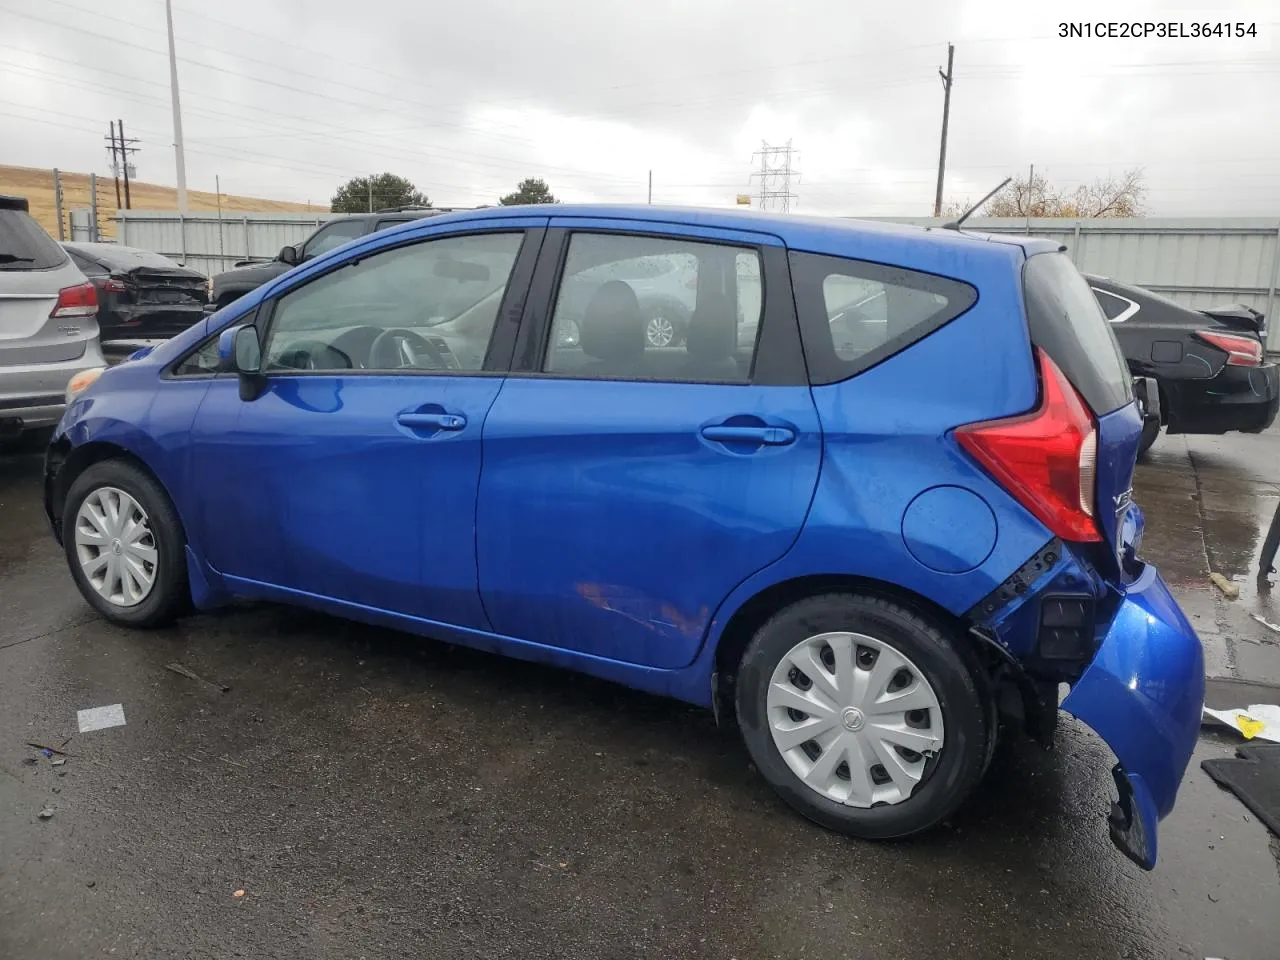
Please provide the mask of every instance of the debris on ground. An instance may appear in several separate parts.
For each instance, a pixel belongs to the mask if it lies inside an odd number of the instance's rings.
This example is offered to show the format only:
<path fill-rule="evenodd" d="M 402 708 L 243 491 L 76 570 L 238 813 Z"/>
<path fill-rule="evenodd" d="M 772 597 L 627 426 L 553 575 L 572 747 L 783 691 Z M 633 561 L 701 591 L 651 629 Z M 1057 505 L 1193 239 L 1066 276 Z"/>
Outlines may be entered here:
<path fill-rule="evenodd" d="M 1235 758 L 1213 758 L 1202 761 L 1201 767 L 1215 782 L 1234 793 L 1248 809 L 1254 813 L 1273 834 L 1280 838 L 1280 745 L 1250 743 L 1237 748 Z"/>
<path fill-rule="evenodd" d="M 56 757 L 51 760 L 51 766 L 57 767 L 63 765 L 67 762 L 65 757 Z"/>
<path fill-rule="evenodd" d="M 46 758 L 55 754 L 59 756 L 71 756 L 63 749 L 69 743 L 72 738 L 66 738 L 60 745 L 56 746 L 37 741 L 27 741 L 26 745 L 41 752 Z"/>
<path fill-rule="evenodd" d="M 1252 704 L 1247 707 L 1216 710 L 1207 707 L 1203 708 L 1203 716 L 1211 718 L 1237 730 L 1246 740 L 1259 739 L 1280 743 L 1280 705 L 1270 704 Z"/>
<path fill-rule="evenodd" d="M 233 897 L 237 898 L 241 898 L 245 896 L 245 889 L 239 889 L 233 892 Z"/>
<path fill-rule="evenodd" d="M 125 725 L 126 721 L 122 704 L 117 703 L 105 706 L 85 709 L 77 711 L 77 720 L 80 733 L 85 733 Z"/>
<path fill-rule="evenodd" d="M 1240 590 L 1239 586 L 1233 583 L 1220 573 L 1216 572 L 1211 572 L 1208 577 L 1217 588 L 1229 599 L 1234 599 L 1238 598 Z"/>
<path fill-rule="evenodd" d="M 165 669 L 209 687 L 223 693 L 230 692 L 231 686 L 208 680 L 202 677 L 189 668 L 182 664 L 177 662 L 172 662 L 165 665 Z"/>
<path fill-rule="evenodd" d="M 46 820 L 52 818 L 54 815 L 54 811 L 52 807 L 47 806 L 41 809 L 37 815 L 41 819 Z"/>
<path fill-rule="evenodd" d="M 1270 630 L 1277 633 L 1280 633 L 1280 626 L 1269 621 L 1260 615 L 1254 614 L 1250 614 L 1251 618 Z"/>

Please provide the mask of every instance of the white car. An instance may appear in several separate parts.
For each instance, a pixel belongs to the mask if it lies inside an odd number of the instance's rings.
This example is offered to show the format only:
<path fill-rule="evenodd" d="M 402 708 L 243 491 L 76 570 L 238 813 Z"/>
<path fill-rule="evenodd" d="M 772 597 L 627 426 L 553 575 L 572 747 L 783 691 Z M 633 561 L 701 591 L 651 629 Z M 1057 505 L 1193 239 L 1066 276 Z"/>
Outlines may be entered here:
<path fill-rule="evenodd" d="M 68 387 L 73 376 L 105 366 L 99 340 L 96 290 L 60 247 L 30 215 L 28 202 L 23 198 L 0 195 L 0 440 L 11 439 L 27 429 L 55 426 L 63 414 Z"/>

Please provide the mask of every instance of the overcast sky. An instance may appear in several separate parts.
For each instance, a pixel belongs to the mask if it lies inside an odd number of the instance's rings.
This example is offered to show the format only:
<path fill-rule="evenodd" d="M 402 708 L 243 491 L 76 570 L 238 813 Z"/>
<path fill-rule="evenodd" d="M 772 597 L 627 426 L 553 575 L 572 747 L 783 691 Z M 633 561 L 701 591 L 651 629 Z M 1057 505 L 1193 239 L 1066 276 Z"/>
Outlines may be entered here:
<path fill-rule="evenodd" d="M 524 176 L 543 176 L 562 200 L 644 201 L 650 168 L 655 202 L 726 205 L 755 188 L 749 180 L 762 139 L 796 148 L 795 209 L 809 214 L 928 215 L 933 201 L 947 41 L 957 44 L 945 197 L 977 199 L 1006 175 L 1035 167 L 1061 188 L 1140 165 L 1145 171 L 1151 215 L 1280 216 L 1280 0 L 1113 0 L 1048 4 L 1014 0 L 908 0 L 887 5 L 834 0 L 429 0 L 220 0 L 173 0 L 189 188 L 212 190 L 217 174 L 225 192 L 325 203 L 347 177 L 385 169 L 408 177 L 439 205 L 491 203 Z M 107 120 L 120 117 L 143 148 L 135 159 L 140 180 L 175 183 L 163 0 L 0 0 L 0 163 L 107 173 Z M 1211 19 L 1258 23 L 1258 39 L 1058 39 L 1063 18 L 1189 22 Z"/>

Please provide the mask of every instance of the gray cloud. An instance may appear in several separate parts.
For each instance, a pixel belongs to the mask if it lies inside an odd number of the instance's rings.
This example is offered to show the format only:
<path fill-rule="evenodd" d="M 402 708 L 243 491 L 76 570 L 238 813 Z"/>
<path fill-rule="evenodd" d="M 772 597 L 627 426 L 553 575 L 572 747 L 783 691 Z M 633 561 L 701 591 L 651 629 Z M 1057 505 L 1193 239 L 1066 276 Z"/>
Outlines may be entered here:
<path fill-rule="evenodd" d="M 650 168 L 658 201 L 725 204 L 749 188 L 752 154 L 762 138 L 792 142 L 800 152 L 799 211 L 871 215 L 924 215 L 932 203 L 942 91 L 936 72 L 949 38 L 958 44 L 947 196 L 977 198 L 999 179 L 1032 163 L 1063 187 L 1136 165 L 1145 167 L 1153 214 L 1280 215 L 1280 131 L 1269 119 L 1280 93 L 1280 28 L 1260 21 L 1261 41 L 1060 40 L 1057 14 L 1014 0 L 923 0 L 890 8 L 817 0 L 782 6 L 757 0 L 547 1 L 536 5 L 498 0 L 419 4 L 396 0 L 226 0 L 216 7 L 175 0 L 190 187 L 211 190 L 216 173 L 227 191 L 323 203 L 348 176 L 387 169 L 409 176 L 438 202 L 489 203 L 525 175 L 543 176 L 566 199 L 642 200 Z M 174 182 L 163 13 L 161 0 L 125 0 L 104 9 L 82 0 L 0 1 L 0 162 L 107 172 L 101 136 L 115 116 L 144 141 L 138 164 L 143 179 Z M 1137 19 L 1177 20 L 1184 0 L 1132 0 Z M 1231 18 L 1246 19 L 1268 8 L 1241 0 Z M 1074 17 L 1100 12 L 1097 5 L 1076 4 Z"/>

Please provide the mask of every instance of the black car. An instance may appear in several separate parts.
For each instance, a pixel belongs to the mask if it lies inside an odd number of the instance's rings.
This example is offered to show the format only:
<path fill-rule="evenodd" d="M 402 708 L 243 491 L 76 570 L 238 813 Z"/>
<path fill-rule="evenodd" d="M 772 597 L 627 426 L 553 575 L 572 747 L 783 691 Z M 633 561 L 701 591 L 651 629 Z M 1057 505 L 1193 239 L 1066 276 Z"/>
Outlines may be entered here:
<path fill-rule="evenodd" d="M 274 260 L 242 265 L 212 276 L 210 304 L 212 308 L 220 309 L 264 283 L 286 272 L 293 267 L 359 237 L 420 218 L 450 212 L 452 208 L 398 208 L 370 213 L 353 214 L 331 219 L 319 227 L 301 244 L 284 246 Z"/>
<path fill-rule="evenodd" d="M 110 243 L 77 243 L 62 243 L 71 259 L 97 290 L 98 320 L 102 341 L 167 338 L 181 332 L 202 318 L 208 297 L 208 280 L 204 275 L 152 251 Z"/>
<path fill-rule="evenodd" d="M 1220 434 L 1229 431 L 1262 432 L 1275 421 L 1280 395 L 1276 363 L 1266 361 L 1266 320 L 1260 312 L 1241 305 L 1195 310 L 1146 289 L 1091 275 L 1088 281 L 1118 340 L 1133 375 L 1154 378 L 1159 385 L 1160 418 L 1149 420 L 1143 434 L 1141 451 L 1151 447 L 1162 425 L 1171 433 Z"/>

